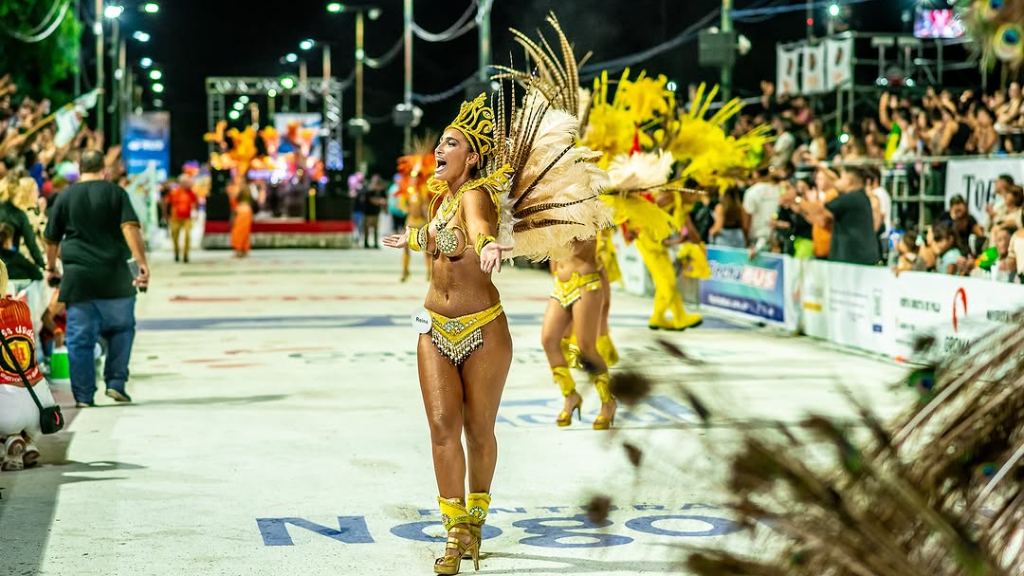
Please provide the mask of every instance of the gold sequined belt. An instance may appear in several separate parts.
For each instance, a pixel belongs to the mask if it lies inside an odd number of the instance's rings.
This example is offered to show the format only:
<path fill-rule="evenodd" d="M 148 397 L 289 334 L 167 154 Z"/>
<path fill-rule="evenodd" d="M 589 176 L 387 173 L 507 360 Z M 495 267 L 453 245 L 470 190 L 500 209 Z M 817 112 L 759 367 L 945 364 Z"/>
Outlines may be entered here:
<path fill-rule="evenodd" d="M 550 296 L 559 301 L 562 307 L 567 309 L 574 305 L 581 297 L 583 291 L 595 291 L 601 289 L 601 277 L 600 273 L 594 273 L 580 276 L 578 273 L 573 273 L 569 280 L 562 282 L 555 276 L 554 281 L 555 287 Z"/>
<path fill-rule="evenodd" d="M 462 364 L 469 355 L 483 345 L 482 328 L 500 316 L 504 312 L 500 302 L 486 310 L 454 318 L 449 318 L 437 313 L 427 310 L 432 317 L 431 338 L 433 343 L 440 353 L 457 366 Z"/>

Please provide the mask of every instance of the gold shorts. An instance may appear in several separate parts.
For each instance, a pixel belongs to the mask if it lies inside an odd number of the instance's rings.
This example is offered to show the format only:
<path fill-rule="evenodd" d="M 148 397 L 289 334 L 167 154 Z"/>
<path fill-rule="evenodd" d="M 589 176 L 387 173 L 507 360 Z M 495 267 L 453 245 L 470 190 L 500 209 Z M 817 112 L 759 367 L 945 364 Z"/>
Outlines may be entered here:
<path fill-rule="evenodd" d="M 580 276 L 578 273 L 573 273 L 571 277 L 568 281 L 560 281 L 556 276 L 554 279 L 554 289 L 550 297 L 558 300 L 561 306 L 567 309 L 571 307 L 580 299 L 583 292 L 600 290 L 602 286 L 600 273 L 594 273 Z"/>
<path fill-rule="evenodd" d="M 454 318 L 449 318 L 437 313 L 427 310 L 432 318 L 431 337 L 433 343 L 440 353 L 457 366 L 462 364 L 469 355 L 483 345 L 482 330 L 486 325 L 500 316 L 504 312 L 500 302 L 485 311 Z"/>

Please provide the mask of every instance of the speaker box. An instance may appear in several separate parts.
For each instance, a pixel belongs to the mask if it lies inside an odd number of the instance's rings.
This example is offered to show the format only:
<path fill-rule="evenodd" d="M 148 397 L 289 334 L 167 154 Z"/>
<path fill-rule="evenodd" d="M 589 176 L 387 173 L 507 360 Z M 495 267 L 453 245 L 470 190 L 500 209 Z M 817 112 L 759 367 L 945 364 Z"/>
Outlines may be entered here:
<path fill-rule="evenodd" d="M 227 194 L 223 192 L 211 193 L 206 200 L 206 219 L 210 221 L 226 221 L 230 220 L 231 213 L 230 200 Z"/>
<path fill-rule="evenodd" d="M 330 169 L 326 171 L 327 181 L 324 186 L 324 191 L 326 196 L 335 198 L 340 197 L 348 197 L 347 180 L 342 170 Z"/>
<path fill-rule="evenodd" d="M 702 67 L 717 67 L 734 65 L 737 59 L 737 49 L 738 37 L 735 32 L 727 33 L 713 33 L 707 30 L 703 30 L 699 33 L 698 64 Z"/>
<path fill-rule="evenodd" d="M 211 170 L 211 196 L 215 194 L 226 194 L 227 188 L 231 181 L 231 170 Z"/>
<path fill-rule="evenodd" d="M 314 197 L 315 199 L 315 212 L 317 221 L 329 221 L 352 220 L 353 200 L 347 197 L 334 197 L 327 195 L 318 195 Z M 307 219 L 309 212 L 307 209 Z"/>

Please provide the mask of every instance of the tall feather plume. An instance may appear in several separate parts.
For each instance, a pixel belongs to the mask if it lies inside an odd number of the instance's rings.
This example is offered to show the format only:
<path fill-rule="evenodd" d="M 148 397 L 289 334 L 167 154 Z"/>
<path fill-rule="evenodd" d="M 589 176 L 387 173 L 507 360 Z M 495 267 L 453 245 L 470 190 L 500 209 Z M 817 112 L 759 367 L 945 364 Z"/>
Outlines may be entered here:
<path fill-rule="evenodd" d="M 493 78 L 512 81 L 513 106 L 516 102 L 514 90 L 517 84 L 525 88 L 525 94 L 508 119 L 507 146 L 498 148 L 503 152 L 495 161 L 496 165 L 508 164 L 514 172 L 511 189 L 503 204 L 510 210 L 514 242 L 512 256 L 525 256 L 536 260 L 567 255 L 571 242 L 591 238 L 612 223 L 612 211 L 597 198 L 608 183 L 608 175 L 594 163 L 602 155 L 578 144 L 581 107 L 577 63 L 571 47 L 555 16 L 551 13 L 547 20 L 557 34 L 560 53 L 541 35 L 538 43 L 515 29 L 512 36 L 526 49 L 534 71 L 529 73 L 510 67 L 499 67 L 500 73 Z"/>

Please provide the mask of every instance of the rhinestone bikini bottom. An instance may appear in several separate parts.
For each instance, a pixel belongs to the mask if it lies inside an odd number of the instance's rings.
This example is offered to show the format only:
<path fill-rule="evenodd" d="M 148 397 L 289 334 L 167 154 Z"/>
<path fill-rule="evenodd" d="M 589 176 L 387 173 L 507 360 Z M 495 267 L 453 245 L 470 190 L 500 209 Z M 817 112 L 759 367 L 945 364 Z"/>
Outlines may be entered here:
<path fill-rule="evenodd" d="M 454 318 L 449 318 L 437 313 L 427 310 L 432 317 L 431 338 L 433 343 L 440 353 L 456 366 L 461 365 L 469 355 L 483 345 L 482 328 L 500 316 L 504 312 L 500 302 L 489 309 L 476 313 Z"/>

